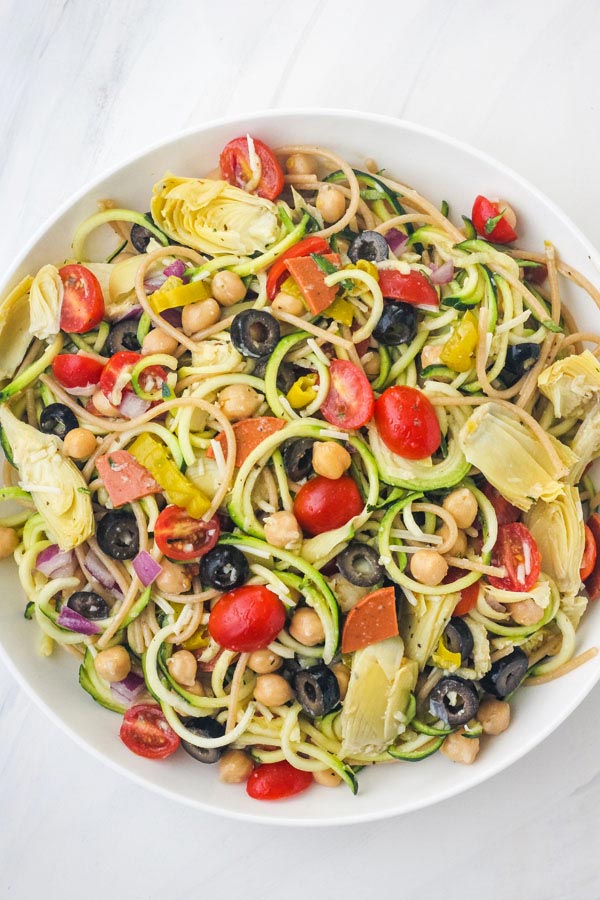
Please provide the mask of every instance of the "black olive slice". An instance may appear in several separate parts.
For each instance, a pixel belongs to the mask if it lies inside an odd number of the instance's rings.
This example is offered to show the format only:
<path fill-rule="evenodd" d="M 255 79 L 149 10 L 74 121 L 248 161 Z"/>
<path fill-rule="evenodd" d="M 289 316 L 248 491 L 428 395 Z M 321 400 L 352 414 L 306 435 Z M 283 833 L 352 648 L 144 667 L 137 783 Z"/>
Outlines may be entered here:
<path fill-rule="evenodd" d="M 62 439 L 63 439 L 69 431 L 79 427 L 78 421 L 74 413 L 65 405 L 58 403 L 52 403 L 45 407 L 42 411 L 40 418 L 40 428 L 44 433 L 53 434 Z"/>

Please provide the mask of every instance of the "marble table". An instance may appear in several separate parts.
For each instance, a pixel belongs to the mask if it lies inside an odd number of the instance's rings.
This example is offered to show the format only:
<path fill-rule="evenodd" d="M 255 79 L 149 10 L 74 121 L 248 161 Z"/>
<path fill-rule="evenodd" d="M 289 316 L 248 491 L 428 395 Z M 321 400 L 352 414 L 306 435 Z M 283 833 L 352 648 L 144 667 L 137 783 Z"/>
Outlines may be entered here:
<path fill-rule="evenodd" d="M 318 105 L 371 110 L 416 121 L 464 139 L 502 159 L 548 193 L 598 245 L 597 151 L 600 134 L 600 85 L 596 65 L 600 7 L 596 0 L 513 0 L 492 4 L 470 0 L 408 0 L 261 2 L 194 0 L 0 0 L 0 266 L 5 266 L 48 214 L 86 180 L 161 138 L 212 118 L 255 109 Z M 364 897 L 374 893 L 458 897 L 467 900 L 520 896 L 535 900 L 593 900 L 600 897 L 599 849 L 600 745 L 599 687 L 544 745 L 501 775 L 462 796 L 401 819 L 328 831 L 295 831 L 237 823 L 178 806 L 131 783 L 80 750 L 35 707 L 0 664 L 0 894 L 13 900 L 107 896 L 179 900 L 199 896 Z"/>

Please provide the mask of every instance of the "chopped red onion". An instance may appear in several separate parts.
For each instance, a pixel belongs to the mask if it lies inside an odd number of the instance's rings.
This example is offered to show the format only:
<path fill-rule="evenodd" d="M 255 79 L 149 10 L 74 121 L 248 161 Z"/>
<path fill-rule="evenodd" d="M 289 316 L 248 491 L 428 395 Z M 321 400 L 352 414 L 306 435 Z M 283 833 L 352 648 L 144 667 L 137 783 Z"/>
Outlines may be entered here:
<path fill-rule="evenodd" d="M 115 324 L 116 323 L 126 320 L 135 319 L 139 319 L 143 311 L 140 305 L 136 304 L 129 309 L 114 320 Z"/>
<path fill-rule="evenodd" d="M 452 260 L 448 260 L 439 266 L 432 265 L 430 279 L 433 284 L 440 285 L 449 283 L 453 279 L 454 273 L 454 265 Z"/>
<path fill-rule="evenodd" d="M 135 571 L 142 584 L 146 587 L 153 583 L 154 581 L 162 571 L 162 566 L 145 550 L 140 552 L 133 560 L 132 564 Z"/>
<path fill-rule="evenodd" d="M 70 577 L 75 574 L 76 562 L 73 551 L 61 551 L 57 545 L 53 544 L 39 553 L 36 560 L 36 568 L 45 575 L 50 578 Z"/>
<path fill-rule="evenodd" d="M 66 629 L 86 635 L 101 633 L 102 629 L 93 621 L 87 619 L 66 605 L 62 607 L 57 620 L 57 624 Z"/>
<path fill-rule="evenodd" d="M 144 282 L 144 288 L 148 294 L 152 293 L 160 289 L 166 280 L 166 276 L 162 273 L 161 273 L 148 278 Z"/>
<path fill-rule="evenodd" d="M 176 328 L 180 328 L 182 324 L 182 309 L 181 307 L 165 309 L 160 315 L 164 318 L 166 322 Z"/>
<path fill-rule="evenodd" d="M 163 270 L 163 274 L 168 277 L 170 276 L 174 276 L 182 279 L 187 268 L 183 260 L 177 259 Z"/>
<path fill-rule="evenodd" d="M 395 253 L 401 252 L 408 241 L 408 235 L 395 228 L 390 228 L 385 234 L 386 240 L 391 250 Z"/>
<path fill-rule="evenodd" d="M 112 682 L 110 686 L 113 693 L 118 697 L 126 702 L 131 704 L 142 693 L 145 688 L 145 683 L 142 677 L 131 671 L 121 682 Z"/>
<path fill-rule="evenodd" d="M 130 419 L 136 418 L 146 412 L 151 407 L 151 402 L 138 397 L 134 392 L 129 390 L 123 392 L 122 400 L 118 407 L 120 414 L 124 417 Z"/>
<path fill-rule="evenodd" d="M 101 585 L 106 589 L 111 590 L 116 588 L 116 583 L 113 576 L 100 559 L 90 550 L 86 555 L 83 562 L 84 567 L 91 576 Z"/>

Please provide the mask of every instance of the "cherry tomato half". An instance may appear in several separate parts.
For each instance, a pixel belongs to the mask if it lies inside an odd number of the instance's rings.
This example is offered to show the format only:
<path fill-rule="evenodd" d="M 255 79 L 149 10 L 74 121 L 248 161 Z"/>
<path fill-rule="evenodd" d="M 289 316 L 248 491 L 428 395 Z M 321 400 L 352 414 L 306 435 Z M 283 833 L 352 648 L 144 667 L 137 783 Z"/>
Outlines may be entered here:
<path fill-rule="evenodd" d="M 364 372 L 351 361 L 335 359 L 329 365 L 330 381 L 330 387 L 320 410 L 326 421 L 337 427 L 345 429 L 355 429 L 363 426 L 373 417 L 374 403 L 374 395 L 370 384 Z"/>
<path fill-rule="evenodd" d="M 596 601 L 600 595 L 600 555 L 597 554 L 596 561 L 591 573 L 585 578 L 585 585 L 590 601 Z M 588 517 L 587 526 L 591 531 L 597 548 L 600 546 L 600 516 L 597 512 Z"/>
<path fill-rule="evenodd" d="M 141 354 L 131 351 L 118 351 L 109 360 L 104 367 L 100 380 L 100 389 L 105 396 L 113 406 L 118 407 L 125 393 L 130 393 L 134 392 L 130 379 L 131 373 L 136 364 L 144 358 Z M 160 366 L 149 366 L 142 371 L 139 381 L 142 390 L 155 392 L 158 385 L 166 380 L 167 372 Z"/>
<path fill-rule="evenodd" d="M 160 707 L 150 704 L 139 704 L 128 709 L 125 713 L 120 730 L 120 738 L 130 751 L 140 756 L 151 759 L 164 759 L 176 751 L 180 743 L 180 738 L 167 722 Z"/>
<path fill-rule="evenodd" d="M 383 269 L 378 272 L 379 283 L 384 299 L 399 300 L 414 305 L 439 306 L 439 298 L 435 289 L 429 281 L 421 272 L 415 271 L 405 274 L 393 269 Z"/>
<path fill-rule="evenodd" d="M 258 800 L 275 800 L 287 798 L 306 790 L 313 782 L 312 773 L 294 768 L 286 759 L 279 762 L 262 764 L 251 773 L 246 785 L 246 790 L 249 796 Z"/>
<path fill-rule="evenodd" d="M 303 239 L 283 253 L 273 264 L 269 270 L 266 286 L 267 296 L 269 300 L 273 300 L 277 293 L 281 284 L 289 275 L 286 265 L 286 261 L 290 259 L 303 257 L 312 254 L 327 254 L 331 253 L 331 248 L 325 239 L 318 237 L 310 236 Z"/>
<path fill-rule="evenodd" d="M 597 555 L 597 548 L 593 533 L 590 527 L 586 523 L 585 528 L 585 543 L 580 572 L 580 577 L 583 582 L 592 574 L 596 563 Z"/>
<path fill-rule="evenodd" d="M 225 146 L 221 153 L 219 163 L 223 178 L 233 185 L 243 189 L 253 176 L 249 158 L 249 144 L 247 135 L 233 139 Z M 271 149 L 261 141 L 253 138 L 254 148 L 260 162 L 262 171 L 259 183 L 254 192 L 259 196 L 271 200 L 276 199 L 282 191 L 284 186 L 284 177 L 282 168 L 277 158 Z"/>
<path fill-rule="evenodd" d="M 365 505 L 355 482 L 348 474 L 334 480 L 319 475 L 306 482 L 299 490 L 294 501 L 294 513 L 303 531 L 313 536 L 342 526 L 355 516 L 361 513 Z"/>
<path fill-rule="evenodd" d="M 478 195 L 474 202 L 472 210 L 472 220 L 477 233 L 486 239 L 496 243 L 511 243 L 517 239 L 517 233 L 502 214 L 503 210 L 498 205 L 482 195 Z"/>
<path fill-rule="evenodd" d="M 215 546 L 220 534 L 220 523 L 218 518 L 214 517 L 207 522 L 189 516 L 185 509 L 174 505 L 169 505 L 163 509 L 157 518 L 155 525 L 154 535 L 157 546 L 164 555 L 174 560 L 183 561 L 197 559 L 205 554 Z"/>
<path fill-rule="evenodd" d="M 494 508 L 497 517 L 498 525 L 505 525 L 518 521 L 521 515 L 521 511 L 507 500 L 503 496 L 494 486 L 486 482 L 483 488 L 483 492 Z"/>
<path fill-rule="evenodd" d="M 59 384 L 68 391 L 74 394 L 90 393 L 89 388 L 93 390 L 99 381 L 104 367 L 103 363 L 81 352 L 73 354 L 61 354 L 55 357 L 52 363 L 52 369 L 54 376 Z"/>
<path fill-rule="evenodd" d="M 375 402 L 374 415 L 376 426 L 383 441 L 389 449 L 407 459 L 421 459 L 431 456 L 441 444 L 441 432 L 435 409 L 424 393 L 416 388 L 405 386 L 393 386 L 386 389 Z"/>
<path fill-rule="evenodd" d="M 477 581 L 460 591 L 460 598 L 453 612 L 453 615 L 458 616 L 463 616 L 469 613 L 476 605 L 479 593 L 479 581 Z M 459 574 L 464 576 L 464 571 Z"/>
<path fill-rule="evenodd" d="M 64 332 L 79 333 L 86 333 L 96 327 L 104 316 L 104 301 L 101 287 L 95 275 L 87 268 L 78 264 L 70 264 L 61 268 L 59 272 L 64 288 L 64 293 L 60 315 L 60 327 Z"/>
<path fill-rule="evenodd" d="M 240 652 L 251 652 L 267 647 L 277 636 L 284 626 L 286 617 L 285 608 L 278 596 L 263 585 L 245 585 L 222 595 L 211 611 L 208 624 L 208 629 L 212 637 L 221 647 Z"/>
<path fill-rule="evenodd" d="M 493 550 L 493 564 L 497 566 L 504 566 L 508 574 L 503 578 L 489 576 L 488 581 L 495 587 L 503 590 L 524 592 L 531 590 L 537 581 L 541 570 L 541 555 L 535 540 L 526 526 L 519 522 L 499 526 L 497 540 Z"/>

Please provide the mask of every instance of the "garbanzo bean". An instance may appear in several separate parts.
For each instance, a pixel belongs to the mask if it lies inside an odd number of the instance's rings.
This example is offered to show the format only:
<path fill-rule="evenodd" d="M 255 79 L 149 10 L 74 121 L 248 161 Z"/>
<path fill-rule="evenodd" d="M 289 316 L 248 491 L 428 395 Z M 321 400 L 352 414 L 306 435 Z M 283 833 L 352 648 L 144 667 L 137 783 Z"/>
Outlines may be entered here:
<path fill-rule="evenodd" d="M 315 160 L 306 154 L 300 153 L 294 153 L 286 161 L 285 165 L 288 173 L 292 175 L 316 175 L 317 171 L 317 166 Z"/>
<path fill-rule="evenodd" d="M 230 421 L 235 422 L 252 416 L 255 414 L 262 402 L 262 398 L 254 389 L 247 385 L 243 384 L 233 384 L 226 387 L 219 393 L 218 400 L 218 404 L 224 414 Z"/>
<path fill-rule="evenodd" d="M 220 780 L 225 783 L 237 784 L 245 782 L 249 777 L 253 769 L 253 763 L 249 756 L 241 750 L 226 750 L 221 757 L 218 764 Z"/>
<path fill-rule="evenodd" d="M 338 682 L 340 693 L 340 699 L 342 700 L 345 698 L 347 691 L 351 673 L 349 668 L 342 663 L 337 663 L 330 667 Z"/>
<path fill-rule="evenodd" d="M 218 301 L 222 306 L 230 306 L 243 300 L 246 295 L 247 291 L 245 284 L 239 276 L 233 272 L 224 270 L 215 274 L 212 279 L 211 288 L 214 299 Z"/>
<path fill-rule="evenodd" d="M 477 515 L 478 509 L 478 505 L 475 497 L 471 491 L 467 488 L 460 488 L 451 492 L 443 501 L 443 508 L 452 515 L 455 520 L 458 527 L 462 529 L 470 527 L 473 523 Z"/>
<path fill-rule="evenodd" d="M 12 554 L 19 544 L 19 538 L 15 529 L 4 526 L 0 526 L 0 559 L 6 558 Z"/>
<path fill-rule="evenodd" d="M 281 668 L 283 661 L 281 657 L 276 653 L 266 648 L 251 652 L 248 661 L 248 668 L 260 675 L 265 674 L 270 674 Z"/>
<path fill-rule="evenodd" d="M 332 441 L 317 441 L 313 444 L 312 455 L 312 459 L 313 467 L 316 473 L 327 478 L 335 480 L 339 479 L 351 465 L 351 458 L 349 453 L 342 445 Z"/>
<path fill-rule="evenodd" d="M 288 682 L 282 676 L 275 674 L 263 674 L 257 678 L 254 690 L 254 696 L 257 701 L 267 706 L 281 706 L 293 698 L 293 692 Z"/>
<path fill-rule="evenodd" d="M 339 220 L 344 214 L 346 208 L 346 204 L 344 196 L 338 189 L 331 185 L 320 187 L 316 201 L 316 207 L 321 214 L 325 223 L 333 223 Z"/>
<path fill-rule="evenodd" d="M 412 555 L 410 565 L 411 572 L 415 580 L 429 586 L 435 586 L 441 583 L 448 570 L 448 565 L 443 556 L 433 550 L 424 549 L 418 551 Z"/>
<path fill-rule="evenodd" d="M 297 641 L 305 646 L 314 646 L 324 642 L 325 635 L 322 623 L 317 613 L 313 610 L 307 607 L 302 607 L 294 612 L 290 623 L 289 630 L 290 635 Z"/>
<path fill-rule="evenodd" d="M 184 593 L 190 590 L 192 582 L 191 577 L 183 566 L 175 564 L 166 558 L 161 561 L 162 570 L 156 578 L 156 586 L 161 590 L 167 593 L 176 594 Z"/>
<path fill-rule="evenodd" d="M 172 655 L 167 661 L 167 665 L 172 678 L 179 684 L 186 686 L 194 686 L 197 672 L 197 662 L 196 658 L 192 652 L 188 650 L 179 650 Z"/>
<path fill-rule="evenodd" d="M 341 782 L 341 777 L 331 769 L 326 769 L 313 772 L 313 778 L 316 783 L 322 786 L 329 787 L 337 787 Z"/>
<path fill-rule="evenodd" d="M 73 459 L 80 460 L 89 458 L 97 447 L 96 438 L 91 432 L 84 428 L 75 428 L 68 432 L 65 437 L 63 443 L 63 449 L 66 455 Z"/>
<path fill-rule="evenodd" d="M 221 308 L 214 298 L 207 298 L 207 299 L 185 306 L 182 311 L 182 329 L 186 335 L 191 336 L 209 327 L 214 324 L 219 320 L 221 313 Z"/>
<path fill-rule="evenodd" d="M 301 299 L 290 294 L 280 291 L 273 300 L 271 305 L 273 309 L 288 313 L 295 316 L 302 316 L 306 311 L 306 307 Z"/>
<path fill-rule="evenodd" d="M 100 677 L 110 682 L 118 682 L 127 677 L 131 670 L 131 661 L 128 653 L 124 646 L 119 645 L 100 651 L 95 658 L 94 663 L 96 671 Z"/>
<path fill-rule="evenodd" d="M 160 353 L 171 355 L 176 351 L 179 344 L 177 340 L 164 332 L 161 329 L 157 328 L 150 331 L 143 339 L 141 351 L 142 355 L 148 355 Z"/>
<path fill-rule="evenodd" d="M 119 411 L 110 403 L 101 390 L 97 390 L 92 397 L 92 402 L 95 409 L 101 416 L 112 417 L 119 417 Z"/>
<path fill-rule="evenodd" d="M 289 549 L 296 549 L 301 545 L 303 536 L 297 520 L 292 512 L 288 511 L 278 511 L 269 516 L 264 522 L 265 539 L 274 547 Z"/>

